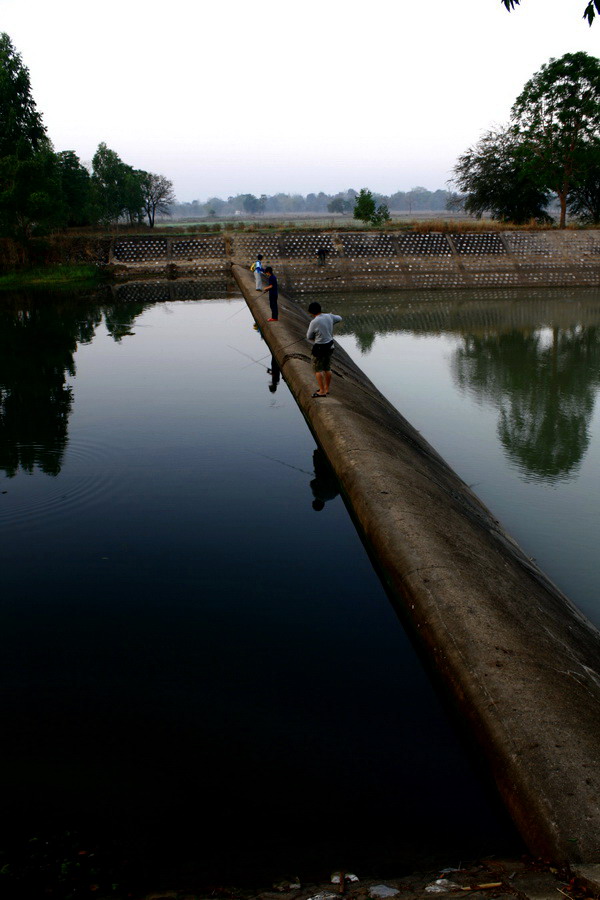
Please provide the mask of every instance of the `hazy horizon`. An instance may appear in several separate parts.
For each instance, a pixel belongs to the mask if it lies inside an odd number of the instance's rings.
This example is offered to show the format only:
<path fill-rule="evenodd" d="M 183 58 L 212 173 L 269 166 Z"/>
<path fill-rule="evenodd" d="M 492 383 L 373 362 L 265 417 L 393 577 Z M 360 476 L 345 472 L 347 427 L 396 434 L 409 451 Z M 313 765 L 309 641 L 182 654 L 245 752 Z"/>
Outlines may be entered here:
<path fill-rule="evenodd" d="M 372 0 L 367 9 L 355 2 L 308 0 L 299 7 L 266 0 L 259 9 L 235 0 L 225 7 L 184 1 L 169 9 L 153 0 L 104 3 L 101 13 L 74 0 L 0 0 L 0 29 L 8 33 L 30 72 L 33 95 L 56 150 L 73 150 L 85 164 L 91 160 L 99 143 L 104 142 L 133 167 L 165 175 L 172 181 L 179 202 L 247 194 L 337 192 L 364 187 L 385 194 L 421 185 L 430 190 L 445 190 L 456 159 L 489 128 L 508 119 L 511 106 L 527 80 L 551 57 L 582 50 L 598 55 L 600 20 L 590 28 L 582 18 L 584 0 L 526 0 L 509 15 L 499 0 L 430 0 L 426 5 L 398 0 Z"/>

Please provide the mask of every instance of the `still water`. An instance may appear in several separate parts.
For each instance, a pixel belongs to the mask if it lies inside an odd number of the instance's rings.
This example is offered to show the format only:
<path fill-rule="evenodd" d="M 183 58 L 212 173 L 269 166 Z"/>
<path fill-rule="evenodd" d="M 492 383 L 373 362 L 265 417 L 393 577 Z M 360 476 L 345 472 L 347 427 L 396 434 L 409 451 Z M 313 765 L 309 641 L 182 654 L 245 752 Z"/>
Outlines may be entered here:
<path fill-rule="evenodd" d="M 600 624 L 600 557 L 597 550 L 600 531 L 600 418 L 600 289 L 556 290 L 552 290 L 358 295 L 352 298 L 330 298 L 327 306 L 344 317 L 343 331 L 338 334 L 339 341 L 384 394 L 423 435 L 473 489 L 521 546 L 599 628 Z"/>
<path fill-rule="evenodd" d="M 483 852 L 519 852 L 521 846 L 444 710 L 378 581 L 337 489 L 283 380 L 270 372 L 271 358 L 241 298 L 118 303 L 110 297 L 54 297 L 4 297 L 0 309 L 0 663 L 4 738 L 1 745 L 2 841 L 17 854 L 21 842 L 74 831 L 86 846 L 99 847 L 133 878 L 190 873 L 194 883 L 266 883 L 283 876 L 322 880 L 335 867 L 382 876 L 433 859 L 446 867 Z M 567 541 L 583 549 L 573 531 L 595 525 L 594 415 L 600 358 L 596 327 L 582 317 L 588 301 L 573 301 L 567 317 L 512 321 L 511 303 L 497 301 L 497 324 L 461 318 L 466 301 L 453 299 L 405 311 L 406 296 L 337 304 L 346 331 L 339 336 L 380 387 L 427 436 L 542 563 L 545 553 L 573 597 L 573 574 L 555 551 Z M 586 572 L 576 597 L 583 605 L 585 594 Z"/>

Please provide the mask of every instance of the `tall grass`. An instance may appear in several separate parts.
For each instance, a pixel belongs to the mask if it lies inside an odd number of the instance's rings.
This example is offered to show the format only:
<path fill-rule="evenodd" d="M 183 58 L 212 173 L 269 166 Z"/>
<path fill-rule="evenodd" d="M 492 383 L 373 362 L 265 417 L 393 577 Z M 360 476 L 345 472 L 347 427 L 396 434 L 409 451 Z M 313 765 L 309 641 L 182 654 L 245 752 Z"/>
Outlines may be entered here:
<path fill-rule="evenodd" d="M 33 286 L 39 286 L 58 287 L 76 285 L 89 286 L 100 283 L 105 277 L 102 271 L 96 266 L 81 264 L 59 264 L 27 269 L 21 269 L 0 276 L 0 289 L 10 289 Z"/>

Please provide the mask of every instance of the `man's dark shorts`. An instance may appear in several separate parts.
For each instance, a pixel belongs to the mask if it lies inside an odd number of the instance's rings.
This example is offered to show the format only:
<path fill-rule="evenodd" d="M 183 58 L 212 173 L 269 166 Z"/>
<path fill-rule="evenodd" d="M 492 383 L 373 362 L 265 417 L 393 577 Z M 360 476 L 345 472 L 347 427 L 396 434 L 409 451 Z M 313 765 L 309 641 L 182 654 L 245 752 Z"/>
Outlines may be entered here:
<path fill-rule="evenodd" d="M 312 353 L 312 358 L 313 368 L 315 372 L 331 371 L 331 361 L 333 350 L 333 341 L 329 346 L 325 347 L 321 345 L 314 345 Z M 315 349 L 317 349 L 317 353 L 315 353 Z"/>

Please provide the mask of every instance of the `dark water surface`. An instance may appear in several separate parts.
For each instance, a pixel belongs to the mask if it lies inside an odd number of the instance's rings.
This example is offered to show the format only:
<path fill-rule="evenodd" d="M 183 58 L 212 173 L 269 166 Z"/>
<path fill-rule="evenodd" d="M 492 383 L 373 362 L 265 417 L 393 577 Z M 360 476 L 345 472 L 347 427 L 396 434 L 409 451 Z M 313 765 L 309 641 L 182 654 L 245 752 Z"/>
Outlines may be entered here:
<path fill-rule="evenodd" d="M 3 739 L 1 744 L 2 840 L 16 855 L 21 841 L 74 831 L 82 845 L 99 845 L 134 877 L 174 879 L 187 872 L 192 884 L 264 882 L 286 875 L 315 880 L 342 866 L 364 876 L 412 868 L 428 856 L 447 866 L 481 853 L 521 847 L 455 733 L 372 569 L 336 487 L 285 384 L 267 373 L 270 357 L 241 299 L 129 304 L 39 295 L 3 299 L 0 309 L 0 649 Z M 424 340 L 403 332 L 375 342 L 395 341 L 388 358 L 428 357 L 424 370 L 441 370 L 473 344 L 458 335 Z M 425 391 L 420 374 L 402 394 L 400 407 L 411 418 Z"/>

